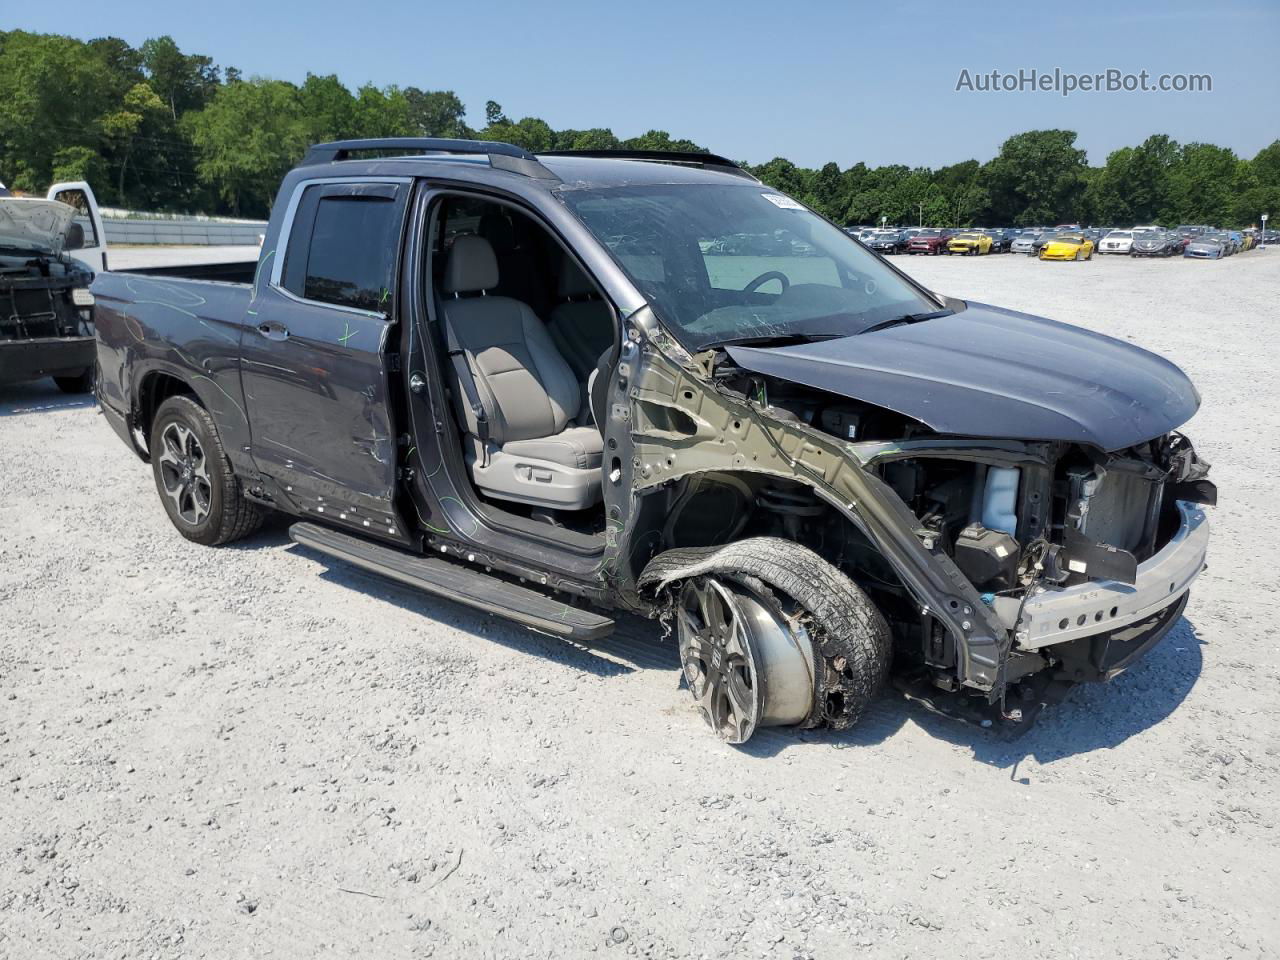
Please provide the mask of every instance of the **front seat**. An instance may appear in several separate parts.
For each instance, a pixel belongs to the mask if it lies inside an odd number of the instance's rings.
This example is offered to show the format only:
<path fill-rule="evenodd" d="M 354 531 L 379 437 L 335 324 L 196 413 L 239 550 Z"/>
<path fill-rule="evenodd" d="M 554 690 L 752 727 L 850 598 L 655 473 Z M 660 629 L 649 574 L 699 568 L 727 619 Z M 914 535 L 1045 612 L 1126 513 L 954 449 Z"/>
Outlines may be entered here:
<path fill-rule="evenodd" d="M 557 291 L 561 302 L 550 311 L 547 324 L 552 339 L 571 368 L 584 385 L 595 370 L 600 356 L 614 346 L 613 315 L 608 305 L 600 296 L 594 284 L 570 256 L 565 255 L 562 259 Z"/>
<path fill-rule="evenodd" d="M 578 510 L 596 505 L 601 499 L 602 437 L 593 426 L 578 426 L 574 419 L 581 407 L 580 384 L 551 339 L 544 324 L 525 303 L 512 298 L 485 295 L 500 282 L 497 261 L 490 243 L 482 237 L 464 234 L 455 240 L 443 275 L 441 309 L 450 358 L 454 400 L 468 435 L 467 461 L 476 487 L 490 497 L 551 509 Z"/>

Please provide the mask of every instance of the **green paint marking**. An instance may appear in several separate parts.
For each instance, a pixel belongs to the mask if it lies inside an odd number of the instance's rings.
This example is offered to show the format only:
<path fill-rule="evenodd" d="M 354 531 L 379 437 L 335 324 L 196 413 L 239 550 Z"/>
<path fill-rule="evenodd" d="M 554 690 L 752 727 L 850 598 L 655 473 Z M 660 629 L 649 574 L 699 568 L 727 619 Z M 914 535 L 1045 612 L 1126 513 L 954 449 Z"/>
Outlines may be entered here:
<path fill-rule="evenodd" d="M 344 320 L 344 335 L 339 340 L 340 345 L 345 345 L 358 331 L 351 330 L 349 321 Z"/>

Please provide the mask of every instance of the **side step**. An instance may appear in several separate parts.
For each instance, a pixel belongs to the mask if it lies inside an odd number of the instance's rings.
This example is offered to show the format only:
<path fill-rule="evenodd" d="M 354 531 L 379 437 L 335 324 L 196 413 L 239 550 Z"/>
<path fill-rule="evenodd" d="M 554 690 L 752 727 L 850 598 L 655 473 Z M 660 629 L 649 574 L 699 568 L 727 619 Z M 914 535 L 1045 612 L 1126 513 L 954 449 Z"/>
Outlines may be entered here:
<path fill-rule="evenodd" d="M 362 569 L 485 612 L 493 614 L 542 632 L 583 642 L 599 641 L 613 631 L 614 621 L 607 617 L 575 607 L 543 594 L 441 558 L 420 556 L 355 537 L 308 522 L 292 524 L 288 532 L 294 542 Z"/>

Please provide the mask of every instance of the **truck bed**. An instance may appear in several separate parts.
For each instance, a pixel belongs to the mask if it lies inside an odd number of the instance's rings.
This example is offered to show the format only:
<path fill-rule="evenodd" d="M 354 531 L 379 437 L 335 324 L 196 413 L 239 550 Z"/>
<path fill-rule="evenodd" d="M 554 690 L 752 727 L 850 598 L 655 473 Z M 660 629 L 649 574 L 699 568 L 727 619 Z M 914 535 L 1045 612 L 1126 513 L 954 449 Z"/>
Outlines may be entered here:
<path fill-rule="evenodd" d="M 111 271 L 198 280 L 217 280 L 225 282 L 252 282 L 253 274 L 261 250 L 256 246 L 204 247 L 115 247 L 111 248 L 109 264 Z"/>
<path fill-rule="evenodd" d="M 139 381 L 149 373 L 169 374 L 188 381 L 205 407 L 227 424 L 227 444 L 235 451 L 246 441 L 243 393 L 240 384 L 238 357 L 241 334 L 250 300 L 255 263 L 242 263 L 147 267 L 98 273 L 91 288 L 97 300 L 95 311 L 99 368 L 98 394 L 104 414 L 127 441 L 126 418 Z"/>
<path fill-rule="evenodd" d="M 257 265 L 257 261 L 211 263 L 155 265 L 127 268 L 111 271 L 126 274 L 203 281 L 214 281 L 248 285 L 252 283 Z"/>

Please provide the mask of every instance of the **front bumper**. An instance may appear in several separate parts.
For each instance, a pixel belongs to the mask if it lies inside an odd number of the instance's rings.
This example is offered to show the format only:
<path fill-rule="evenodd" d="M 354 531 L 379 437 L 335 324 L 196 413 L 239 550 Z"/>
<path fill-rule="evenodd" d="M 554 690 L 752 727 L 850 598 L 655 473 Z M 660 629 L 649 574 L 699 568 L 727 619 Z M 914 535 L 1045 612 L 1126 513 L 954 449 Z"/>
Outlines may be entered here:
<path fill-rule="evenodd" d="M 1166 546 L 1151 558 L 1138 565 L 1137 584 L 1130 585 L 1112 581 L 1092 581 L 1072 586 L 1041 588 L 1026 601 L 1015 637 L 1016 649 L 1034 650 L 1124 628 L 1152 617 L 1182 598 L 1205 566 L 1209 527 L 1204 511 L 1196 504 L 1178 500 L 1176 505 L 1181 515 L 1180 527 Z M 1014 597 L 998 597 L 992 606 L 1008 629 L 1014 630 L 1020 601 Z"/>
<path fill-rule="evenodd" d="M 0 341 L 0 382 L 18 382 L 50 376 L 76 375 L 93 366 L 96 347 L 94 337 L 51 337 Z"/>

